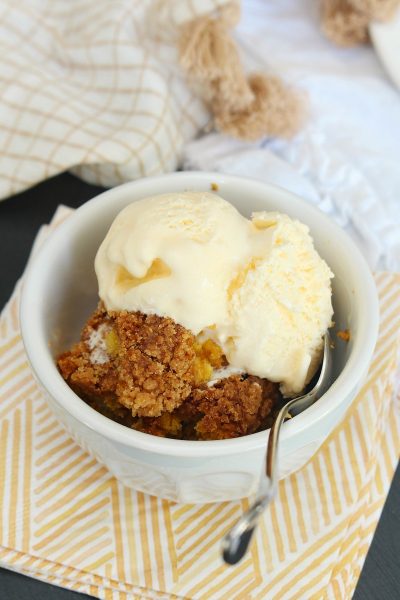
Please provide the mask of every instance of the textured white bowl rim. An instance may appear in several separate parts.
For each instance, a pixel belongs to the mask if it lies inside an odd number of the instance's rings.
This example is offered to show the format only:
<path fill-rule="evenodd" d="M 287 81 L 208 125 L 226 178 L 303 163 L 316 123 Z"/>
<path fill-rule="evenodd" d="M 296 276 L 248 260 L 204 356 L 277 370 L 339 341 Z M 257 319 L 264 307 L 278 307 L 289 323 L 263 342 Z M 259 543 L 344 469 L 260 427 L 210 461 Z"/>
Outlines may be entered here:
<path fill-rule="evenodd" d="M 142 197 L 158 193 L 165 181 L 187 182 L 188 189 L 194 189 L 197 183 L 237 184 L 240 188 L 245 183 L 247 189 L 256 192 L 289 198 L 301 208 L 303 215 L 308 214 L 318 219 L 321 225 L 344 249 L 357 277 L 357 282 L 353 281 L 353 287 L 357 288 L 362 302 L 358 305 L 360 330 L 344 369 L 323 397 L 308 410 L 284 424 L 281 434 L 281 442 L 289 441 L 328 417 L 358 385 L 371 360 L 378 333 L 379 311 L 376 287 L 367 263 L 349 236 L 319 210 L 293 194 L 279 187 L 250 179 L 217 173 L 191 171 L 174 173 L 130 182 L 104 192 L 78 208 L 46 241 L 28 266 L 24 279 L 20 312 L 21 332 L 27 355 L 34 373 L 48 394 L 70 414 L 90 428 L 108 439 L 124 445 L 158 454 L 203 458 L 245 453 L 265 445 L 266 433 L 260 432 L 234 439 L 211 441 L 191 441 L 162 438 L 132 430 L 109 419 L 88 406 L 69 388 L 59 373 L 35 314 L 42 299 L 38 293 L 44 275 L 47 253 L 57 252 L 58 243 L 74 226 L 74 222 L 106 203 L 110 202 L 128 188 L 140 187 L 143 191 Z"/>

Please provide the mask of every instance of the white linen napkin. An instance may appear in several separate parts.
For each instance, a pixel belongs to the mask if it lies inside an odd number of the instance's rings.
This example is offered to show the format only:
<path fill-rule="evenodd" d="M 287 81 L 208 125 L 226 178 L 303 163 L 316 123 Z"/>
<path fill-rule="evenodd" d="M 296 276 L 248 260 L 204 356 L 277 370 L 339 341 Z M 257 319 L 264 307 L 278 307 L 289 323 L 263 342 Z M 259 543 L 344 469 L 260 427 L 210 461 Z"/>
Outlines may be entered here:
<path fill-rule="evenodd" d="M 309 120 L 294 140 L 264 140 L 257 144 L 248 144 L 232 140 L 223 135 L 213 134 L 189 143 L 184 150 L 184 167 L 188 169 L 204 169 L 251 176 L 278 184 L 301 195 L 335 218 L 354 238 L 373 269 L 400 270 L 400 95 L 385 73 L 372 47 L 339 48 L 324 38 L 319 27 L 318 3 L 313 0 L 283 0 L 278 3 L 264 0 L 247 0 L 242 3 L 242 18 L 237 31 L 237 37 L 243 50 L 243 57 L 248 69 L 262 69 L 272 64 L 277 73 L 283 73 L 296 87 L 305 90 L 309 99 Z"/>

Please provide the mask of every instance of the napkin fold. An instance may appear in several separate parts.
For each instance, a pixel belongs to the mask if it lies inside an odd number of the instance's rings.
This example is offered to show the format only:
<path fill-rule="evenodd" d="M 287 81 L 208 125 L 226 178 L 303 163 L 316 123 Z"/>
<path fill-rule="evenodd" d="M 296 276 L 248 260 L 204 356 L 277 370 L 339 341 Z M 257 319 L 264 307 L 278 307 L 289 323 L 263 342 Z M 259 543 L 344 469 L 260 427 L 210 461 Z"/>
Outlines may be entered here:
<path fill-rule="evenodd" d="M 21 340 L 18 313 L 21 285 L 20 281 L 0 317 L 0 566 L 50 583 L 105 599 L 131 600 L 136 599 L 246 599 L 351 598 L 383 506 L 400 452 L 400 399 L 395 395 L 396 370 L 400 345 L 400 275 L 382 272 L 375 275 L 380 300 L 381 320 L 379 339 L 367 379 L 344 419 L 304 468 L 280 482 L 277 498 L 264 517 L 249 555 L 235 568 L 225 566 L 220 560 L 220 539 L 249 505 L 248 500 L 205 505 L 179 505 L 124 488 L 103 466 L 77 446 L 52 413 L 31 375 Z M 55 214 L 50 230 L 69 214 L 63 207 Z M 49 229 L 42 229 L 36 247 L 48 233 Z"/>

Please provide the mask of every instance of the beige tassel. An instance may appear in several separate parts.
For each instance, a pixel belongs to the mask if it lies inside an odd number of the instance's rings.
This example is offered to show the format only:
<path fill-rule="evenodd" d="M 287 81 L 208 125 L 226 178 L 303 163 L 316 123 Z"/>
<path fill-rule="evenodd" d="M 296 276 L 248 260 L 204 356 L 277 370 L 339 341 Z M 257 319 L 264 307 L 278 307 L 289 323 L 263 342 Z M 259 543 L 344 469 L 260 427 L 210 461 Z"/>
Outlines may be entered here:
<path fill-rule="evenodd" d="M 369 20 L 375 19 L 385 21 L 392 18 L 397 8 L 400 7 L 400 0 L 348 0 L 354 9 L 367 16 Z"/>
<path fill-rule="evenodd" d="M 322 28 L 327 37 L 336 44 L 343 46 L 352 46 L 369 41 L 368 25 L 370 21 L 374 19 L 383 21 L 389 20 L 400 5 L 400 0 L 322 0 Z"/>
<path fill-rule="evenodd" d="M 215 125 L 219 130 L 244 140 L 255 140 L 265 135 L 288 137 L 294 134 L 298 130 L 304 115 L 304 102 L 300 96 L 286 87 L 276 76 L 254 75 L 248 78 L 244 73 L 236 45 L 228 30 L 237 23 L 240 14 L 238 5 L 232 3 L 221 9 L 216 17 L 200 17 L 183 26 L 180 42 L 180 62 L 188 74 L 189 79 L 206 101 L 214 115 Z"/>
<path fill-rule="evenodd" d="M 367 43 L 369 39 L 368 30 L 369 17 L 355 9 L 349 0 L 322 0 L 321 12 L 322 30 L 329 39 L 340 46 L 348 47 L 363 43 Z"/>
<path fill-rule="evenodd" d="M 287 88 L 278 77 L 266 76 L 259 74 L 254 74 L 249 77 L 248 85 L 253 94 L 253 99 L 245 109 L 226 111 L 224 106 L 217 97 L 212 104 L 217 128 L 228 134 L 241 139 L 252 141 L 256 140 L 262 135 L 274 136 L 287 138 L 293 136 L 297 131 L 304 116 L 304 102 L 302 98 Z"/>

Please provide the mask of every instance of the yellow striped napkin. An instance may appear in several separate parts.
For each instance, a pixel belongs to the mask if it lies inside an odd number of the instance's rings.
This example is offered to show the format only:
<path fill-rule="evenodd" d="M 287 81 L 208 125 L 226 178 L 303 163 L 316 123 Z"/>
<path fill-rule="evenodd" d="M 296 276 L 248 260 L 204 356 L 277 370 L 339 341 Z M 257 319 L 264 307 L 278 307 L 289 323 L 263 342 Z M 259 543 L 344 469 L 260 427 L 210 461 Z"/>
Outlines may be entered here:
<path fill-rule="evenodd" d="M 400 453 L 400 409 L 394 394 L 400 325 L 399 275 L 380 273 L 376 276 L 381 308 L 381 327 L 379 341 L 368 378 L 342 424 L 333 432 L 313 459 L 301 470 L 281 482 L 277 499 L 265 516 L 250 553 L 239 566 L 232 568 L 221 564 L 219 550 L 221 537 L 248 506 L 248 501 L 207 505 L 179 505 L 124 488 L 99 464 L 76 445 L 52 414 L 31 376 L 21 341 L 18 320 L 18 307 L 21 285 L 17 286 L 0 319 L 0 565 L 51 583 L 106 599 L 175 599 L 180 598 L 206 600 L 351 598 L 382 508 Z M 62 210 L 56 220 L 66 216 Z"/>

